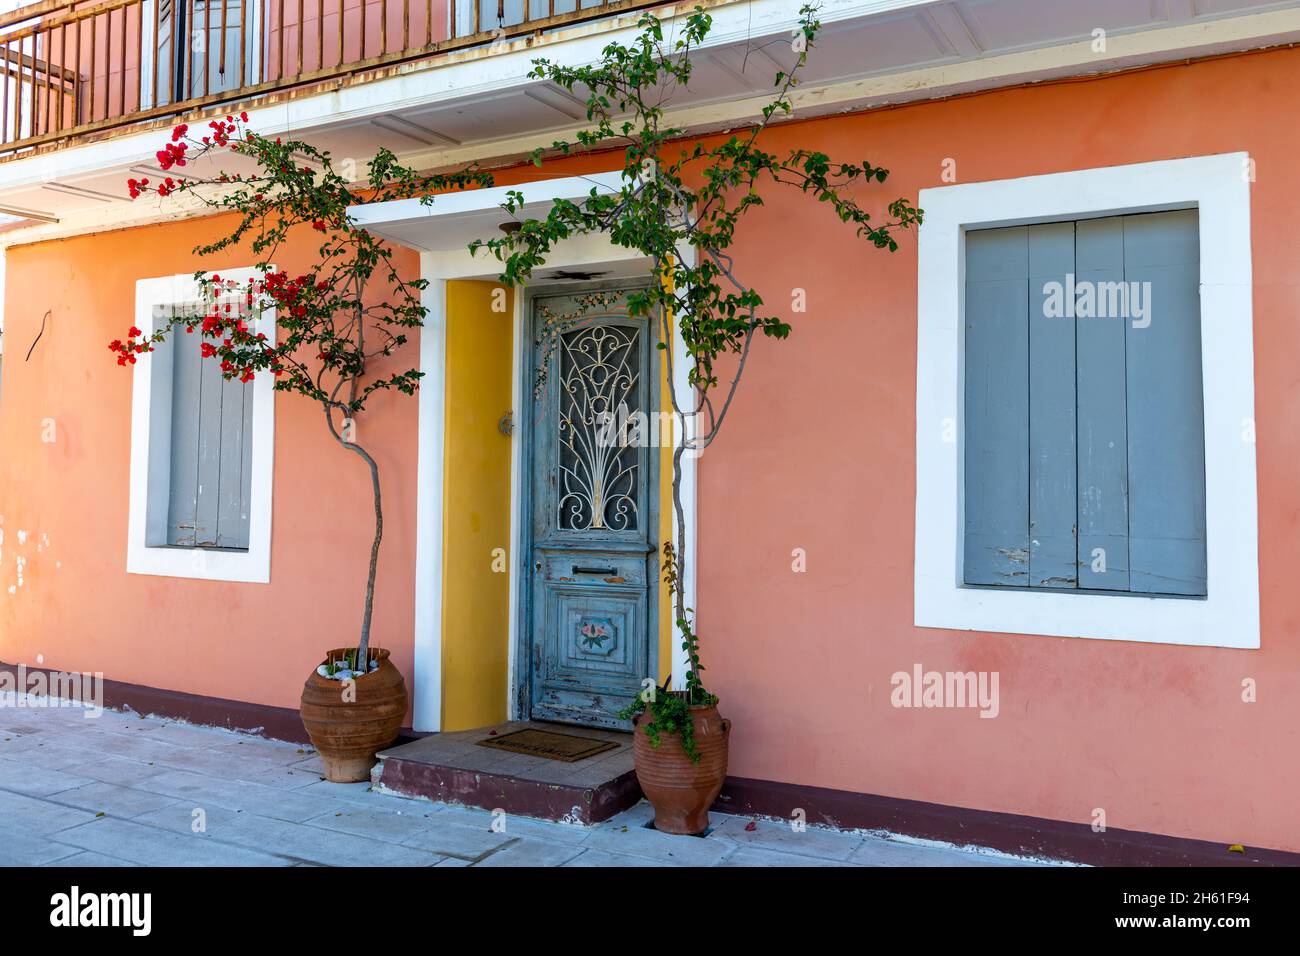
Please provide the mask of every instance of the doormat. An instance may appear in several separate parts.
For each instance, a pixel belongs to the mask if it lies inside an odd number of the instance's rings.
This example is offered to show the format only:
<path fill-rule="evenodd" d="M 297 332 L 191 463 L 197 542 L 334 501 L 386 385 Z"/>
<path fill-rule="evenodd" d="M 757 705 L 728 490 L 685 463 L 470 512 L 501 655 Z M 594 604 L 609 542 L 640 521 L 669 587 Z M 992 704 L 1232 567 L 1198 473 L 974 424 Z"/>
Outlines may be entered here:
<path fill-rule="evenodd" d="M 566 762 L 576 762 L 619 747 L 617 742 L 534 729 L 523 729 L 499 736 L 486 738 L 476 742 L 480 746 L 494 748 L 527 755 Z"/>

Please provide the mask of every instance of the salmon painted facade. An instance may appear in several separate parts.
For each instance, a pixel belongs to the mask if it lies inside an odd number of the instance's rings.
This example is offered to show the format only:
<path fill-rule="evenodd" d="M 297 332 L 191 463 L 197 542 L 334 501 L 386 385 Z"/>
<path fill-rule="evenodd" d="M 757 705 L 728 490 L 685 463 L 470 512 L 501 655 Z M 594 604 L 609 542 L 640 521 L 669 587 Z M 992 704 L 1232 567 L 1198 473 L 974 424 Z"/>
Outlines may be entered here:
<path fill-rule="evenodd" d="M 793 330 L 788 340 L 756 343 L 726 431 L 686 468 L 688 581 L 711 688 L 732 725 L 728 774 L 736 794 L 768 790 L 804 800 L 913 802 L 1078 829 L 1300 853 L 1300 592 L 1293 586 L 1300 518 L 1300 281 L 1300 201 L 1290 168 L 1300 142 L 1291 106 L 1300 65 L 1300 6 L 1267 2 L 1148 3 L 829 2 L 792 117 L 763 133 L 769 150 L 808 149 L 889 169 L 888 185 L 862 192 L 868 205 L 908 195 L 926 214 L 893 254 L 875 251 L 798 193 L 766 189 L 733 248 L 737 268 Z M 230 43 L 233 66 L 270 71 L 215 93 L 137 88 L 155 69 L 151 4 L 131 12 L 133 53 L 98 63 L 44 46 L 78 21 L 76 4 L 2 15 L 11 59 L 34 48 L 36 63 L 9 71 L 0 179 L 4 351 L 0 401 L 0 663 L 100 674 L 119 684 L 274 711 L 291 711 L 322 650 L 354 640 L 373 525 L 367 473 L 329 438 L 312 403 L 268 390 L 240 392 L 243 421 L 212 432 L 243 447 L 212 521 L 224 543 L 174 537 L 176 457 L 183 433 L 184 386 L 158 363 L 121 370 L 104 346 L 184 293 L 189 275 L 253 267 L 246 247 L 200 259 L 191 250 L 230 231 L 231 219 L 127 196 L 127 177 L 160 174 L 152 157 L 172 126 L 246 109 L 252 129 L 306 139 L 358 166 L 384 145 L 421 170 L 478 162 L 495 176 L 492 190 L 353 207 L 355 219 L 393 244 L 403 277 L 425 279 L 426 324 L 390 365 L 425 373 L 417 397 L 381 394 L 361 426 L 382 470 L 385 514 L 373 633 L 407 681 L 414 732 L 454 732 L 526 717 L 613 727 L 612 709 L 550 686 L 542 661 L 571 654 L 576 674 L 680 680 L 683 668 L 653 550 L 669 533 L 670 448 L 654 444 L 635 459 L 634 520 L 611 504 L 611 488 L 548 497 L 547 455 L 566 455 L 532 377 L 538 316 L 570 297 L 635 288 L 645 264 L 606 241 L 562 245 L 530 286 L 506 291 L 470 241 L 496 236 L 506 190 L 521 190 L 529 212 L 612 187 L 622 158 L 602 153 L 524 163 L 523 154 L 583 125 L 579 100 L 526 74 L 532 57 L 589 63 L 609 39 L 634 36 L 641 3 L 550 12 L 498 5 L 423 4 L 371 50 L 328 10 L 309 2 L 302 62 L 282 4 L 239 4 L 263 45 Z M 707 143 L 751 121 L 798 19 L 793 2 L 719 3 L 695 88 L 674 107 L 674 122 Z M 645 412 L 663 411 L 673 382 L 649 330 L 617 323 Z M 73 96 L 102 85 L 111 105 L 61 118 L 44 69 Z M 278 268 L 305 271 L 318 243 L 301 235 L 276 252 Z M 571 546 L 554 544 L 573 523 L 626 536 Z M 1055 318 L 1034 311 L 1054 293 L 1065 303 Z M 688 6 L 655 7 L 672 24 Z M 115 114 L 117 73 L 130 91 Z M 589 376 L 580 361 L 555 376 Z"/>

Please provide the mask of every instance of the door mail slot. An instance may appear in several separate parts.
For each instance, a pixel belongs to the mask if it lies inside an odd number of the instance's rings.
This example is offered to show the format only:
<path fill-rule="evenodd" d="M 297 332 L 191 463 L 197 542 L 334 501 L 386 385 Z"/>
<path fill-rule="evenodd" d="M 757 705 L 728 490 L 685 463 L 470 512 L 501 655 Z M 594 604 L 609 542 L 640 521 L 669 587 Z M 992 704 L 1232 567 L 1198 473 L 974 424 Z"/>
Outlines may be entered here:
<path fill-rule="evenodd" d="M 614 555 L 606 552 L 588 553 L 571 553 L 557 552 L 545 556 L 542 563 L 543 580 L 550 583 L 587 587 L 611 585 L 644 586 L 652 573 L 648 567 L 647 556 L 642 554 Z"/>

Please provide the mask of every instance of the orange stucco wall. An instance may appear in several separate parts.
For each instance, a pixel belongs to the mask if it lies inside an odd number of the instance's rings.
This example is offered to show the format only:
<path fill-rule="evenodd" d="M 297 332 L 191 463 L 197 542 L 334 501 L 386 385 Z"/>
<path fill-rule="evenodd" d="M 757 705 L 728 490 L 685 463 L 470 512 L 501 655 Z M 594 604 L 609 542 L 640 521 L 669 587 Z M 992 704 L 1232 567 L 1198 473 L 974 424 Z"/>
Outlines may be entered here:
<path fill-rule="evenodd" d="M 1300 588 L 1295 588 L 1300 517 L 1300 320 L 1300 196 L 1291 167 L 1300 135 L 1286 110 L 1300 66 L 1300 50 L 1283 50 L 793 124 L 771 131 L 769 149 L 803 147 L 886 165 L 894 176 L 869 194 L 879 201 L 938 185 L 947 158 L 961 183 L 1245 149 L 1258 161 L 1252 203 L 1262 647 L 1248 651 L 936 631 L 912 626 L 916 320 L 916 237 L 891 256 L 854 241 L 823 207 L 771 188 L 739 236 L 738 268 L 779 312 L 801 288 L 809 302 L 788 342 L 759 342 L 728 425 L 700 462 L 699 627 L 709 682 L 733 722 L 731 774 L 1084 822 L 1100 807 L 1109 826 L 1300 851 L 1294 794 L 1300 790 Z M 130 380 L 103 346 L 129 322 L 135 278 L 193 270 L 189 249 L 217 225 L 172 224 L 9 251 L 5 362 L 0 409 L 0 508 L 5 536 L 0 576 L 0 659 L 104 671 L 115 679 L 289 706 L 319 649 L 336 642 L 357 612 L 368 525 L 363 472 L 331 446 L 310 404 L 290 395 L 278 399 L 272 585 L 256 586 L 141 578 L 124 574 Z M 371 428 L 386 480 L 387 528 L 375 628 L 410 677 L 416 403 L 383 398 L 398 405 Z M 928 670 L 998 670 L 1002 708 L 992 721 L 970 710 L 899 710 L 889 706 L 890 676 L 919 662 Z M 47 308 L 53 318 L 29 363 L 21 360 Z M 17 553 L 27 556 L 24 586 L 11 596 Z M 1258 702 L 1243 703 L 1241 682 L 1257 681 Z M 807 572 L 791 571 L 795 548 L 807 552 Z M 55 443 L 41 442 L 45 418 L 59 426 Z M 577 170 L 573 163 L 548 166 L 549 176 Z M 512 183 L 532 173 L 509 170 L 498 181 Z M 581 161 L 584 169 L 610 168 L 598 157 Z"/>
<path fill-rule="evenodd" d="M 324 650 L 357 639 L 373 519 L 367 469 L 330 438 L 318 406 L 295 394 L 277 394 L 270 585 L 150 577 L 125 573 L 132 373 L 117 366 L 106 346 L 133 322 L 136 279 L 192 272 L 201 265 L 189 250 L 216 237 L 228 221 L 213 219 L 134 229 L 11 249 L 7 253 L 5 343 L 24 342 L 7 350 L 0 404 L 0 511 L 4 535 L 0 583 L 0 660 L 33 664 L 41 654 L 47 667 L 102 672 L 109 678 L 169 689 L 296 708 L 302 684 Z M 387 514 L 372 635 L 410 679 L 412 658 L 416 401 L 380 392 L 357 419 L 358 438 L 378 459 Z M 276 255 L 277 267 L 304 272 L 317 244 L 305 236 Z M 252 265 L 252 255 L 239 251 L 202 261 L 213 270 Z M 401 367 L 418 366 L 418 336 L 411 337 Z M 51 315 L 29 361 L 22 360 L 47 310 Z M 410 276 L 419 268 L 416 256 L 402 249 L 399 262 Z M 22 587 L 17 587 L 16 560 L 25 558 Z"/>
<path fill-rule="evenodd" d="M 1284 112 L 1300 68 L 1300 51 L 1287 50 L 1083 81 L 1011 90 L 785 128 L 768 140 L 768 148 L 802 147 L 882 163 L 894 172 L 878 196 L 910 195 L 939 184 L 943 160 L 954 158 L 960 183 L 1247 149 L 1258 163 L 1252 205 L 1262 647 L 1251 651 L 938 631 L 913 627 L 915 451 L 916 244 L 913 236 L 892 257 L 839 238 L 829 216 L 790 194 L 771 193 L 746 227 L 737 257 L 769 302 L 788 308 L 791 288 L 807 289 L 809 306 L 786 343 L 759 343 L 728 427 L 700 462 L 700 628 L 710 680 L 733 724 L 732 774 L 1091 823 L 1094 808 L 1105 809 L 1107 826 L 1300 850 L 1300 590 L 1294 584 L 1300 553 L 1300 378 L 1300 196 L 1292 170 L 1300 133 Z M 1000 671 L 1001 714 L 982 720 L 974 711 L 894 709 L 889 677 L 918 663 L 931 670 Z M 791 573 L 793 548 L 807 550 L 807 573 Z M 1258 702 L 1242 703 L 1242 679 L 1257 680 Z"/>

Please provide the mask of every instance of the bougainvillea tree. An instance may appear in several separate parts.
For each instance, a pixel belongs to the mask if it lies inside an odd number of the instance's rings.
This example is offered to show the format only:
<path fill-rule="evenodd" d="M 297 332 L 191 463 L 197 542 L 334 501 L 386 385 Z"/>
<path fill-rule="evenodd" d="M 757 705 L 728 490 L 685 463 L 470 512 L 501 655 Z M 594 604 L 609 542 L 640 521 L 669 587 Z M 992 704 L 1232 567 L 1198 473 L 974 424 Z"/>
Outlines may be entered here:
<path fill-rule="evenodd" d="M 200 209 L 233 214 L 233 226 L 224 236 L 193 251 L 204 257 L 245 246 L 256 260 L 255 278 L 239 282 L 201 271 L 195 274 L 201 307 L 181 311 L 147 334 L 135 327 L 110 345 L 120 365 L 130 366 L 169 336 L 199 334 L 202 357 L 219 363 L 224 378 L 247 382 L 260 374 L 273 375 L 275 390 L 297 393 L 319 404 L 326 429 L 342 448 L 358 456 L 368 468 L 373 493 L 374 527 L 354 666 L 364 673 L 367 663 L 378 557 L 384 531 L 379 467 L 360 440 L 359 418 L 376 392 L 415 393 L 421 373 L 416 368 L 377 371 L 376 364 L 397 353 L 426 316 L 420 299 L 425 280 L 402 278 L 389 245 L 352 221 L 347 209 L 360 202 L 419 197 L 428 203 L 435 192 L 492 185 L 490 174 L 472 169 L 425 177 L 399 164 L 392 153 L 382 148 L 368 164 L 364 181 L 355 184 L 336 170 L 330 154 L 301 141 L 263 136 L 247 128 L 245 113 L 211 121 L 203 131 L 179 124 L 155 156 L 164 178 L 127 180 L 131 197 L 189 197 Z M 278 251 L 299 234 L 316 238 L 315 263 L 305 273 L 291 274 L 273 266 Z M 273 308 L 277 325 L 273 336 L 255 330 L 259 314 Z"/>
<path fill-rule="evenodd" d="M 525 219 L 514 232 L 484 242 L 504 264 L 501 280 L 510 286 L 524 282 L 544 263 L 558 243 L 574 236 L 600 234 L 645 258 L 647 283 L 627 299 L 629 313 L 660 324 L 660 344 L 673 382 L 673 353 L 664 343 L 680 341 L 688 361 L 688 395 L 670 391 L 678 438 L 672 454 L 673 539 L 663 544 L 663 569 L 688 662 L 684 694 L 643 694 L 624 715 L 649 709 L 652 740 L 662 731 L 680 732 L 687 751 L 694 756 L 687 706 L 716 702 L 702 684 L 698 641 L 680 583 L 684 578 L 684 515 L 681 492 L 683 457 L 701 452 L 714 441 L 732 405 L 756 334 L 784 340 L 792 326 L 768 307 L 757 289 L 740 272 L 731 251 L 745 215 L 762 204 L 766 188 L 790 188 L 821 204 L 853 234 L 878 249 L 897 250 L 896 231 L 920 222 L 922 213 L 905 198 L 886 203 L 882 221 L 875 221 L 865 205 L 865 187 L 886 181 L 888 170 L 867 162 L 837 162 L 821 152 L 799 149 L 779 154 L 762 147 L 761 138 L 773 121 L 794 114 L 793 91 L 820 27 L 813 7 L 804 7 L 787 51 L 790 68 L 775 74 L 773 96 L 745 131 L 708 140 L 692 140 L 669 120 L 672 102 L 689 88 L 695 55 L 711 29 L 711 17 L 699 6 L 668 39 L 662 22 L 652 14 L 643 15 L 635 41 L 608 44 L 595 64 L 573 67 L 535 59 L 531 77 L 547 80 L 584 99 L 588 126 L 576 134 L 532 155 L 538 167 L 550 156 L 617 149 L 623 162 L 621 189 L 576 200 L 555 200 L 544 219 Z M 515 193 L 507 206 L 513 213 L 522 209 L 523 197 Z"/>

